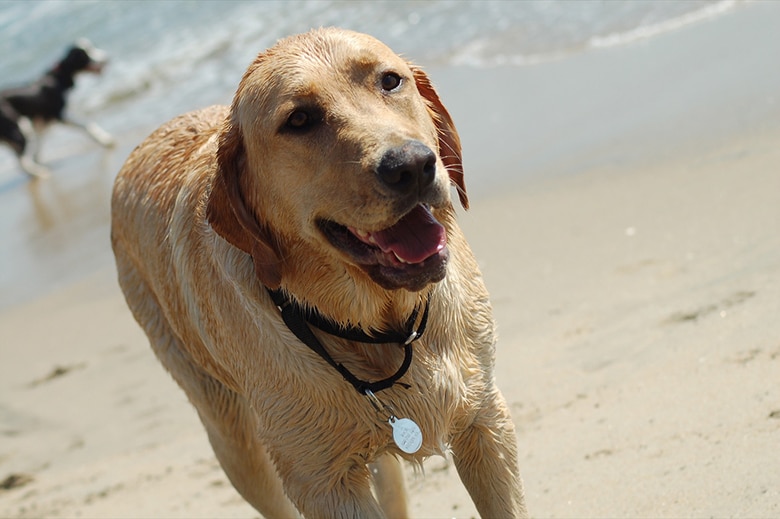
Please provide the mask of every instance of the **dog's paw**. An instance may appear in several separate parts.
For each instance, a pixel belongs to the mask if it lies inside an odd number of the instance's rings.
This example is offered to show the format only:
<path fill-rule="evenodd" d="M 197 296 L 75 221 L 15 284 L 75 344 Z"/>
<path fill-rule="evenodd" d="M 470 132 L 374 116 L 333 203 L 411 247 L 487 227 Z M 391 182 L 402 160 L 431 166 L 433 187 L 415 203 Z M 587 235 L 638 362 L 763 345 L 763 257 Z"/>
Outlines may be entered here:
<path fill-rule="evenodd" d="M 110 135 L 106 133 L 106 138 L 98 142 L 104 147 L 107 148 L 112 148 L 116 147 L 117 143 L 115 139 Z"/>
<path fill-rule="evenodd" d="M 44 179 L 50 177 L 50 171 L 44 166 L 36 162 L 29 157 L 20 157 L 20 164 L 25 173 L 34 178 L 40 179 Z"/>
<path fill-rule="evenodd" d="M 99 126 L 95 123 L 89 123 L 86 127 L 87 131 L 92 138 L 98 143 L 102 146 L 108 148 L 112 148 L 116 146 L 116 141 L 113 136 Z"/>

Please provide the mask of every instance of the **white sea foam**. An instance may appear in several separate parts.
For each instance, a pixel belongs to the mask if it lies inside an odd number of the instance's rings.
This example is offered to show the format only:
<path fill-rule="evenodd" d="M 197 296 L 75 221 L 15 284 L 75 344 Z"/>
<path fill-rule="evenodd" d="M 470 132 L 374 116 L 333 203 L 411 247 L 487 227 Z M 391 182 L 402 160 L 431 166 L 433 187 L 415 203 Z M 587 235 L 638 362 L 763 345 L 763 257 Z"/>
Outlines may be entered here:
<path fill-rule="evenodd" d="M 496 33 L 479 35 L 455 50 L 450 58 L 451 64 L 477 67 L 508 66 L 527 66 L 559 59 L 592 48 L 601 48 L 625 45 L 676 30 L 688 25 L 706 20 L 727 12 L 742 2 L 738 0 L 720 0 L 715 2 L 703 2 L 607 3 L 600 9 L 590 8 L 574 14 L 563 10 L 554 13 L 539 13 L 538 20 L 527 24 L 530 28 L 543 21 L 542 35 L 534 34 L 526 37 L 514 34 L 519 28 L 512 26 L 504 26 L 505 34 Z M 645 10 L 639 9 L 610 10 L 611 6 L 645 6 Z"/>
<path fill-rule="evenodd" d="M 590 47 L 601 48 L 627 44 L 640 40 L 653 37 L 660 34 L 676 30 L 691 24 L 700 22 L 722 14 L 730 10 L 740 3 L 736 0 L 723 0 L 713 4 L 705 6 L 700 9 L 673 18 L 649 25 L 641 25 L 629 31 L 601 36 L 594 36 L 590 41 Z"/>
<path fill-rule="evenodd" d="M 328 1 L 296 2 L 112 2 L 76 3 L 53 1 L 36 3 L 29 9 L 24 2 L 0 3 L 0 52 L 0 85 L 20 83 L 37 76 L 63 53 L 65 45 L 84 35 L 111 53 L 111 64 L 99 81 L 93 78 L 83 80 L 89 87 L 78 87 L 73 93 L 74 106 L 89 114 L 113 107 L 118 115 L 115 124 L 126 127 L 155 114 L 161 120 L 181 111 L 216 102 L 228 102 L 238 80 L 255 55 L 282 37 L 314 27 L 336 25 L 373 34 L 395 50 L 426 67 L 454 65 L 475 67 L 524 66 L 557 59 L 592 48 L 628 44 L 721 14 L 741 3 L 735 0 L 667 2 L 641 0 L 600 2 L 564 2 L 532 0 L 522 2 L 486 1 L 375 2 L 371 0 L 359 0 L 348 2 Z"/>

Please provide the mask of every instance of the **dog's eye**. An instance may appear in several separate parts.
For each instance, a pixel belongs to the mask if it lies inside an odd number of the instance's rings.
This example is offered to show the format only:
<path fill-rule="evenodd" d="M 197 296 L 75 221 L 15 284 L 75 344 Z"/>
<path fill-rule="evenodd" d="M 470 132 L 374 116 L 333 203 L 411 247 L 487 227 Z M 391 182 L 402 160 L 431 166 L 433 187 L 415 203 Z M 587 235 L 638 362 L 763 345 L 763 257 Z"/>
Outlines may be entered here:
<path fill-rule="evenodd" d="M 307 131 L 313 127 L 323 119 L 319 111 L 306 109 L 297 109 L 290 114 L 285 123 L 284 129 L 299 132 Z"/>
<path fill-rule="evenodd" d="M 308 125 L 310 122 L 311 117 L 307 112 L 300 110 L 295 110 L 289 117 L 287 121 L 287 125 L 291 128 L 300 129 Z"/>
<path fill-rule="evenodd" d="M 393 72 L 387 72 L 382 76 L 381 81 L 381 88 L 385 91 L 389 92 L 394 90 L 400 86 L 402 82 L 402 78 L 397 74 Z"/>

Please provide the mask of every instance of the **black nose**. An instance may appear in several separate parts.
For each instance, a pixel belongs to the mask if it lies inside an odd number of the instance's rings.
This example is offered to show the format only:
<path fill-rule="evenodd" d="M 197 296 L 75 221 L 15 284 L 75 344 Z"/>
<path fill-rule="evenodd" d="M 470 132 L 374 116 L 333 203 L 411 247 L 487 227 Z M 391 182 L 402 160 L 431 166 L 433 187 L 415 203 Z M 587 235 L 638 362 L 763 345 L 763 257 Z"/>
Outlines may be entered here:
<path fill-rule="evenodd" d="M 412 140 L 398 147 L 391 148 L 385 152 L 376 171 L 379 178 L 385 186 L 401 194 L 407 194 L 417 191 L 421 191 L 432 183 L 435 177 L 436 169 L 436 156 L 432 150 L 421 142 Z"/>

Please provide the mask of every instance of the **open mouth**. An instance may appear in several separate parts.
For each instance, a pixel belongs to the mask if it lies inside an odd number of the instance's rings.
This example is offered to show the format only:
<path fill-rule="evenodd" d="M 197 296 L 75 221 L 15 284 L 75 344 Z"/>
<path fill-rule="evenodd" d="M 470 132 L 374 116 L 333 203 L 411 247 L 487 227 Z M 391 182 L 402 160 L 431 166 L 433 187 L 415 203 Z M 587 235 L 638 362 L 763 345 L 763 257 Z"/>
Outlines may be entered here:
<path fill-rule="evenodd" d="M 106 63 L 105 61 L 96 61 L 92 60 L 94 61 L 90 61 L 85 69 L 86 71 L 97 74 L 101 74 L 104 67 Z"/>
<path fill-rule="evenodd" d="M 429 207 L 423 204 L 419 204 L 389 228 L 376 231 L 368 231 L 354 227 L 342 225 L 329 220 L 323 220 L 319 222 L 320 229 L 332 245 L 344 253 L 355 263 L 369 274 L 375 282 L 387 289 L 405 288 L 414 291 L 420 290 L 430 283 L 439 281 L 444 277 L 446 264 L 449 255 L 445 228 L 436 220 Z"/>

